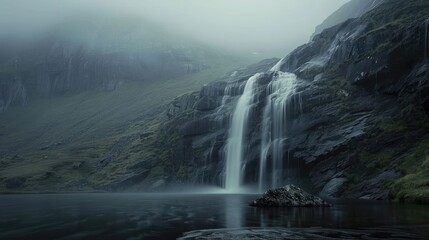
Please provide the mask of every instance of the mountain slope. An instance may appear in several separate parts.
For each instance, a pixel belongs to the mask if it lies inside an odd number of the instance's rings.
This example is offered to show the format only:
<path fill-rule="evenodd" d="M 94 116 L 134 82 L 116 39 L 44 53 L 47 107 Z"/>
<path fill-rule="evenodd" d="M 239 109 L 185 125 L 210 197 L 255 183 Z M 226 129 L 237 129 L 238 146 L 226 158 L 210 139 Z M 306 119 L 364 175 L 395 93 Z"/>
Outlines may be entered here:
<path fill-rule="evenodd" d="M 118 182 L 127 181 L 134 173 L 126 169 L 152 153 L 152 148 L 145 149 L 138 158 L 126 159 L 140 138 L 141 131 L 149 131 L 157 126 L 166 117 L 164 113 L 170 101 L 181 94 L 192 91 L 251 60 L 227 54 L 223 51 L 192 40 L 172 31 L 168 31 L 143 19 L 120 15 L 84 15 L 54 23 L 51 27 L 28 39 L 15 36 L 4 38 L 0 41 L 0 171 L 1 191 L 87 191 L 108 189 Z"/>
<path fill-rule="evenodd" d="M 115 182 L 120 182 L 128 173 L 126 167 L 140 162 L 144 157 L 128 160 L 122 159 L 129 155 L 134 145 L 140 141 L 141 131 L 150 131 L 166 118 L 165 114 L 169 101 L 182 93 L 196 90 L 202 85 L 213 80 L 218 76 L 235 67 L 238 62 L 225 62 L 226 66 L 219 66 L 181 77 L 151 82 L 126 82 L 116 91 L 92 90 L 72 95 L 60 96 L 48 99 L 40 98 L 34 99 L 23 107 L 13 107 L 1 115 L 0 122 L 1 181 L 2 191 L 89 191 L 105 189 L 105 185 L 111 185 Z M 152 149 L 143 149 L 142 155 L 151 154 Z M 108 177 L 104 176 L 105 171 Z"/>
<path fill-rule="evenodd" d="M 220 64 L 224 58 L 234 58 L 218 50 L 186 38 L 177 33 L 162 28 L 144 19 L 125 16 L 95 15 L 80 15 L 73 19 L 66 19 L 61 22 L 56 23 L 48 29 L 30 38 L 24 38 L 17 36 L 5 37 L 0 43 L 1 52 L 0 57 L 0 110 L 5 111 L 12 105 L 24 105 L 35 97 L 49 97 L 67 94 L 79 93 L 87 90 L 102 89 L 109 91 L 117 89 L 126 81 L 143 81 L 147 82 L 176 77 L 198 72 Z"/>
<path fill-rule="evenodd" d="M 224 81 L 214 82 L 205 87 L 193 98 L 184 98 L 172 103 L 174 107 L 179 102 L 201 102 L 201 104 L 178 112 L 158 131 L 165 144 L 162 149 L 173 149 L 172 156 L 166 156 L 162 162 L 173 166 L 167 175 L 173 176 L 168 181 L 223 185 L 225 174 L 225 155 L 231 118 L 238 98 L 242 94 L 244 86 L 253 72 L 264 72 L 258 78 L 253 91 L 257 100 L 252 106 L 244 135 L 247 140 L 244 151 L 243 184 L 257 184 L 260 168 L 263 113 L 269 91 L 269 83 L 278 78 L 275 70 L 294 73 L 299 77 L 295 96 L 302 100 L 301 112 L 290 115 L 283 124 L 290 126 L 287 138 L 283 140 L 283 170 L 284 174 L 279 181 L 285 183 L 290 182 L 308 187 L 323 195 L 350 198 L 383 199 L 395 198 L 405 201 L 428 202 L 427 143 L 429 128 L 428 118 L 429 102 L 426 94 L 429 88 L 427 57 L 427 18 L 429 14 L 429 3 L 422 1 L 389 0 L 358 18 L 351 19 L 323 31 L 306 44 L 298 48 L 282 60 L 270 71 L 253 66 L 249 67 L 245 75 L 232 76 Z M 177 130 L 177 126 L 184 123 L 183 127 Z M 268 162 L 274 156 L 268 155 Z"/>

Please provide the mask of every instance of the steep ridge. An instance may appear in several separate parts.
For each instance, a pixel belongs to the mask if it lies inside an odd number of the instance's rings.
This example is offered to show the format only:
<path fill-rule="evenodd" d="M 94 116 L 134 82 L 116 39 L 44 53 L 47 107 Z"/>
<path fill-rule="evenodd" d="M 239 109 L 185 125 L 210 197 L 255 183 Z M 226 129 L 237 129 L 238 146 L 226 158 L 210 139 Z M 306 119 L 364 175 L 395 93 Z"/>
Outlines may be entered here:
<path fill-rule="evenodd" d="M 204 86 L 199 93 L 186 94 L 172 103 L 168 112 L 170 120 L 162 125 L 161 135 L 162 149 L 172 149 L 169 157 L 158 162 L 171 163 L 171 169 L 162 177 L 164 182 L 214 184 L 224 187 L 228 133 L 236 104 L 247 82 L 255 73 L 259 74 L 253 90 L 253 99 L 249 110 L 243 135 L 245 140 L 240 165 L 242 173 L 241 186 L 257 185 L 260 177 L 264 111 L 270 91 L 268 87 L 280 74 L 289 72 L 296 75 L 298 83 L 294 95 L 301 103 L 291 103 L 300 107 L 299 111 L 289 115 L 281 124 L 288 126 L 287 136 L 282 137 L 282 166 L 265 173 L 271 176 L 276 171 L 283 171 L 278 184 L 292 183 L 310 188 L 324 195 L 336 197 L 379 199 L 395 198 L 406 201 L 428 202 L 427 142 L 429 130 L 427 118 L 429 103 L 425 93 L 429 90 L 427 58 L 429 2 L 415 0 L 391 0 L 384 2 L 359 18 L 351 19 L 323 31 L 306 44 L 300 47 L 276 64 L 275 68 L 262 67 L 268 60 L 257 65 L 248 67 L 245 72 L 235 72 L 225 79 Z M 266 156 L 269 165 L 273 164 L 273 151 Z"/>

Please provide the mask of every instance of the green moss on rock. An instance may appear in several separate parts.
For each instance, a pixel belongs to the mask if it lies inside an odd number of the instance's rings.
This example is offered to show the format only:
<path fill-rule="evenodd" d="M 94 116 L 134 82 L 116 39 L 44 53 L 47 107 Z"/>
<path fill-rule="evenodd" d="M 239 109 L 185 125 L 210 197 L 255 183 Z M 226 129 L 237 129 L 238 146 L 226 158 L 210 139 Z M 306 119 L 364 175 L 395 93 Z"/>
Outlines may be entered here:
<path fill-rule="evenodd" d="M 404 175 L 403 177 L 395 181 L 390 184 L 391 197 L 402 202 L 411 202 L 429 204 L 429 136 L 427 136 L 414 148 L 413 148 L 400 164 L 398 168 Z"/>

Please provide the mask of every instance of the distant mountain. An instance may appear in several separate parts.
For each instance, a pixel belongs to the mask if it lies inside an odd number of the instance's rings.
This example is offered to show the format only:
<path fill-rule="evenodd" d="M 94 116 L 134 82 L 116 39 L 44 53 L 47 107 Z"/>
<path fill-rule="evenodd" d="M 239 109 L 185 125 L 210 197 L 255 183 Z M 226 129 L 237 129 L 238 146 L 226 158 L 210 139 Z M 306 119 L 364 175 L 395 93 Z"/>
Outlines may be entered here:
<path fill-rule="evenodd" d="M 101 88 L 110 91 L 116 89 L 126 81 L 151 81 L 181 76 L 197 72 L 217 65 L 226 55 L 221 51 L 191 40 L 139 18 L 115 16 L 82 15 L 72 19 L 66 19 L 55 24 L 44 32 L 29 38 L 5 38 L 0 41 L 0 112 L 5 110 L 11 105 L 24 105 L 34 96 L 51 96 L 76 93 L 91 89 Z"/>

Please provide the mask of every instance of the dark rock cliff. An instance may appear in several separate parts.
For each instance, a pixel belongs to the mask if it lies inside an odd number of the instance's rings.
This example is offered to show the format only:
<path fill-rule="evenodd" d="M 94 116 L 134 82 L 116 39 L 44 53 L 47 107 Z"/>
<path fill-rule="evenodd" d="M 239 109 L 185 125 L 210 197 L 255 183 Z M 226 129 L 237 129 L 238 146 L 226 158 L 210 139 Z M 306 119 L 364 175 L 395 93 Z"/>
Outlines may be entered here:
<path fill-rule="evenodd" d="M 388 0 L 358 18 L 348 20 L 323 31 L 306 44 L 296 49 L 277 64 L 278 70 L 295 73 L 299 78 L 298 94 L 302 100 L 302 113 L 292 117 L 293 128 L 289 129 L 288 137 L 284 146 L 285 165 L 294 170 L 292 175 L 284 176 L 284 182 L 294 183 L 305 178 L 315 191 L 327 196 L 375 199 L 397 198 L 407 200 L 425 201 L 428 181 L 426 169 L 417 175 L 419 182 L 415 187 L 424 189 L 422 196 L 417 197 L 403 190 L 411 185 L 408 179 L 412 169 L 406 164 L 411 156 L 415 157 L 414 166 L 424 166 L 426 149 L 418 152 L 427 138 L 429 131 L 427 116 L 429 112 L 428 43 L 428 32 L 429 2 L 416 0 Z M 174 150 L 167 160 L 173 164 L 168 181 L 175 182 L 222 184 L 225 159 L 223 155 L 232 111 L 247 79 L 257 72 L 265 72 L 257 83 L 257 93 L 258 103 L 252 106 L 250 122 L 246 134 L 248 146 L 245 152 L 246 165 L 244 181 L 250 183 L 257 181 L 261 139 L 261 117 L 266 98 L 267 85 L 276 73 L 268 70 L 274 65 L 275 60 L 266 60 L 258 64 L 237 71 L 222 79 L 203 87 L 200 92 L 184 95 L 171 103 L 168 112 L 169 121 L 164 123 L 160 131 L 163 138 L 161 148 Z"/>
<path fill-rule="evenodd" d="M 215 183 L 221 185 L 223 180 L 224 162 L 223 154 L 230 120 L 236 102 L 241 93 L 248 78 L 259 72 L 264 72 L 269 70 L 279 59 L 267 59 L 256 64 L 240 69 L 228 74 L 216 81 L 203 87 L 200 92 L 183 95 L 171 103 L 167 112 L 170 121 L 163 124 L 160 136 L 163 149 L 172 149 L 172 153 L 169 158 L 173 163 L 177 172 L 171 172 L 170 181 L 185 183 L 198 183 L 211 184 Z M 261 89 L 270 80 L 270 75 L 266 74 L 261 80 Z M 258 108 L 255 108 L 255 115 L 257 114 Z"/>

